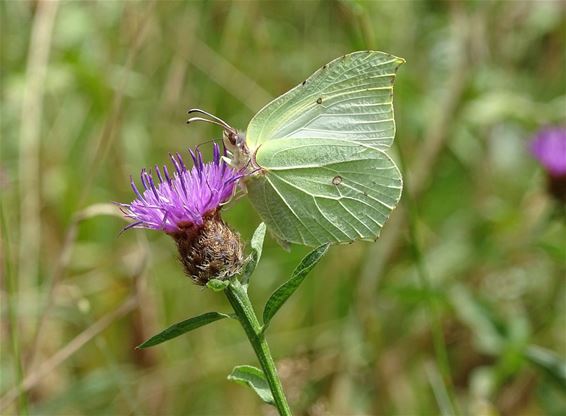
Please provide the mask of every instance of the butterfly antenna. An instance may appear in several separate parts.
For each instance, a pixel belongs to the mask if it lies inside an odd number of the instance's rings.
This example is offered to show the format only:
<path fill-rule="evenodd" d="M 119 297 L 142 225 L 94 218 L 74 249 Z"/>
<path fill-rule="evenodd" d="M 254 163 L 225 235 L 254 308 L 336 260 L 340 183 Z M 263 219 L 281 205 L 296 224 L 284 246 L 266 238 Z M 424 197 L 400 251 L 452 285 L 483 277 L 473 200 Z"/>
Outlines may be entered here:
<path fill-rule="evenodd" d="M 216 116 L 206 111 L 199 109 L 196 108 L 188 110 L 188 114 L 197 113 L 203 114 L 213 120 L 211 120 L 199 117 L 194 117 L 190 118 L 187 122 L 188 123 L 195 121 L 204 121 L 219 125 L 230 131 L 234 131 L 236 130 L 223 120 Z"/>
<path fill-rule="evenodd" d="M 187 120 L 187 124 L 191 124 L 190 123 L 199 121 L 201 122 L 205 122 L 217 125 L 223 127 L 223 128 L 231 130 L 231 129 L 232 128 L 227 125 L 219 122 L 215 120 L 208 119 L 200 117 L 192 117 Z"/>

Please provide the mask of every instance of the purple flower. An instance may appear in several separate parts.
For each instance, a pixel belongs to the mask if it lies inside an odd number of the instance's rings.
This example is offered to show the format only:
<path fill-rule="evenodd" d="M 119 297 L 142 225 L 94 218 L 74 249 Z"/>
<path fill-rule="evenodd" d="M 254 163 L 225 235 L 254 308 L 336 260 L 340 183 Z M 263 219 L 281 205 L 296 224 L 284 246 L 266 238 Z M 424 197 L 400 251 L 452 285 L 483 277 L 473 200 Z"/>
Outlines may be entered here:
<path fill-rule="evenodd" d="M 215 144 L 213 151 L 213 161 L 209 163 L 203 163 L 202 154 L 198 149 L 194 152 L 188 149 L 195 165 L 188 171 L 180 154 L 170 155 L 171 160 L 175 170 L 172 176 L 164 165 L 162 171 L 155 165 L 156 181 L 152 172 L 145 169 L 141 170 L 141 181 L 144 192 L 140 192 L 131 177 L 131 187 L 138 198 L 129 204 L 119 204 L 126 217 L 130 218 L 135 221 L 124 228 L 145 228 L 163 231 L 172 235 L 180 233 L 189 228 L 202 226 L 207 216 L 213 216 L 222 204 L 227 202 L 232 196 L 238 181 L 243 175 L 233 169 L 221 158 L 219 146 Z"/>
<path fill-rule="evenodd" d="M 566 127 L 553 127 L 544 129 L 538 132 L 532 142 L 530 148 L 531 152 L 551 176 L 557 177 L 566 175 Z"/>

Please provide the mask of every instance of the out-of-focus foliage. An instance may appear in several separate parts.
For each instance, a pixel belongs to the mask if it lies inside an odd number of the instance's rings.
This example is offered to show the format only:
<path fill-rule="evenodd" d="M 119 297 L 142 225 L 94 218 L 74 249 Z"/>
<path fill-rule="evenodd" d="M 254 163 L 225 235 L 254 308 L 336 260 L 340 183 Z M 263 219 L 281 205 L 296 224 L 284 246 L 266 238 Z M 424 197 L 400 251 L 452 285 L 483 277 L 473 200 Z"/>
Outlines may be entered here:
<path fill-rule="evenodd" d="M 397 161 L 402 154 L 407 185 L 401 205 L 384 229 L 380 241 L 333 247 L 272 323 L 268 336 L 295 414 L 360 414 L 411 415 L 451 413 L 453 397 L 462 413 L 493 415 L 565 414 L 566 296 L 566 233 L 564 215 L 545 194 L 544 175 L 525 149 L 533 132 L 541 126 L 566 122 L 565 6 L 560 1 L 294 1 L 282 2 L 1 1 L 1 131 L 0 200 L 2 211 L 2 334 L 0 393 L 5 413 L 112 415 L 116 414 L 273 414 L 250 391 L 225 380 L 235 364 L 257 365 L 243 333 L 234 320 L 222 320 L 147 351 L 133 347 L 172 323 L 212 310 L 230 311 L 223 295 L 194 286 L 181 272 L 172 240 L 160 234 L 139 230 L 118 234 L 125 223 L 110 208 L 93 204 L 133 199 L 128 176 L 167 159 L 167 153 L 202 144 L 203 152 L 222 132 L 210 125 L 185 126 L 187 107 L 201 107 L 244 129 L 252 115 L 271 98 L 281 94 L 333 58 L 358 49 L 379 49 L 407 59 L 396 81 Z M 252 300 L 260 304 L 284 281 L 307 250 L 296 246 L 287 254 L 269 236 L 251 285 Z M 225 218 L 248 242 L 259 220 L 244 197 L 225 210 Z M 446 348 L 451 380 L 442 377 L 445 367 L 433 344 L 435 322 L 439 325 Z M 14 389 L 23 379 L 27 394 L 18 400 Z"/>

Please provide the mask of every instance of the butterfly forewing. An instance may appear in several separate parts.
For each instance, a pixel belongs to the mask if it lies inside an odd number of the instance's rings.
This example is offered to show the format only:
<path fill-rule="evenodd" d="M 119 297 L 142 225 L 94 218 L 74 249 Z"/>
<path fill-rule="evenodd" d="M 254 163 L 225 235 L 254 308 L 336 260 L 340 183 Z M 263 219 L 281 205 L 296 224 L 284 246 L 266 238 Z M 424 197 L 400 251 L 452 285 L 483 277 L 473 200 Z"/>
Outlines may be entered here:
<path fill-rule="evenodd" d="M 305 81 L 267 105 L 251 120 L 247 132 L 247 143 L 252 152 L 261 144 L 274 139 L 291 138 L 301 138 L 306 140 L 310 138 L 346 140 L 376 148 L 385 149 L 391 145 L 395 132 L 392 101 L 393 85 L 397 69 L 405 60 L 379 51 L 363 51 L 346 55 L 331 62 L 317 71 Z"/>

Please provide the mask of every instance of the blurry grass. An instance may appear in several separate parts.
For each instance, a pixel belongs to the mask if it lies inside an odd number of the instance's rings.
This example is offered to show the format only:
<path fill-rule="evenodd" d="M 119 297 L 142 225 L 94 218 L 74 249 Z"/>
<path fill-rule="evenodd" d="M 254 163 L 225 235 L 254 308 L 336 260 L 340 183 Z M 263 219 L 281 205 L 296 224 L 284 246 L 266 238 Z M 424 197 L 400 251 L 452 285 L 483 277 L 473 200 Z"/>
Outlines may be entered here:
<path fill-rule="evenodd" d="M 407 210 L 408 233 L 410 241 L 410 246 L 416 267 L 420 285 L 424 293 L 425 300 L 428 310 L 428 318 L 430 323 L 436 361 L 442 377 L 435 376 L 434 369 L 430 368 L 428 372 L 442 415 L 457 415 L 461 413 L 455 396 L 451 367 L 443 332 L 443 325 L 440 306 L 436 295 L 437 289 L 432 286 L 431 279 L 421 247 L 418 226 L 420 214 L 411 194 L 413 188 L 407 173 L 403 152 L 397 142 L 397 151 L 399 162 L 399 168 L 403 172 L 405 192 L 404 199 Z"/>
<path fill-rule="evenodd" d="M 3 205 L 0 200 L 0 227 L 2 239 L 0 241 L 3 255 L 1 257 L 3 261 L 2 278 L 4 284 L 5 296 L 2 296 L 8 301 L 3 303 L 3 315 L 7 316 L 6 322 L 7 332 L 11 341 L 11 345 L 12 349 L 11 354 L 15 375 L 13 383 L 17 386 L 20 386 L 23 380 L 23 371 L 21 357 L 21 348 L 19 331 L 18 306 L 18 286 L 12 266 L 13 262 L 11 250 L 11 240 L 5 216 Z M 19 413 L 24 414 L 28 413 L 27 393 L 18 389 L 19 393 L 17 407 Z M 6 355 L 7 346 L 2 344 L 2 349 Z"/>
<path fill-rule="evenodd" d="M 442 360 L 436 359 L 428 302 L 438 303 L 439 333 L 445 340 L 453 382 L 453 394 L 465 414 L 565 414 L 566 400 L 560 377 L 566 353 L 565 318 L 566 229 L 563 217 L 550 215 L 554 208 L 544 193 L 544 179 L 524 148 L 531 133 L 543 124 L 564 123 L 566 84 L 564 68 L 565 10 L 559 2 L 366 2 L 362 1 L 302 2 L 60 2 L 54 25 L 34 148 L 39 169 L 35 192 L 18 173 L 26 167 L 20 137 L 30 118 L 22 105 L 32 28 L 38 16 L 38 2 L 0 2 L 2 83 L 0 192 L 5 226 L 2 232 L 2 346 L 0 401 L 18 385 L 17 353 L 24 359 L 23 380 L 58 356 L 58 365 L 38 378 L 28 395 L 31 414 L 267 414 L 252 394 L 224 380 L 234 364 L 256 364 L 239 327 L 222 321 L 142 355 L 132 347 L 167 325 L 206 310 L 228 310 L 221 297 L 191 285 L 177 267 L 173 243 L 162 235 L 134 231 L 118 236 L 123 220 L 99 215 L 77 224 L 77 214 L 93 204 L 132 199 L 127 175 L 165 160 L 168 154 L 221 136 L 217 128 L 184 125 L 186 108 L 197 105 L 242 128 L 263 104 L 297 84 L 321 65 L 353 49 L 376 48 L 404 57 L 408 62 L 400 69 L 395 94 L 398 145 L 403 153 L 408 186 L 419 213 L 411 219 L 405 198 L 377 243 L 335 247 L 280 313 L 269 336 L 297 414 L 437 414 L 444 405 Z M 263 258 L 251 287 L 251 296 L 259 305 L 279 285 L 308 250 L 297 246 L 287 254 L 268 237 Z M 27 191 L 35 193 L 40 230 L 27 236 L 39 245 L 38 264 L 28 266 L 20 228 L 29 224 L 20 204 Z M 231 205 L 224 216 L 248 241 L 259 220 L 245 197 Z M 423 287 L 411 248 L 417 240 L 430 277 L 430 287 Z M 39 269 L 24 279 L 21 266 Z M 418 229 L 417 239 L 408 235 L 411 221 Z M 26 413 L 12 402 L 8 414 Z M 35 337 L 40 339 L 33 361 Z M 40 321 L 44 336 L 36 336 Z M 20 261 L 10 261 L 21 250 Z"/>

